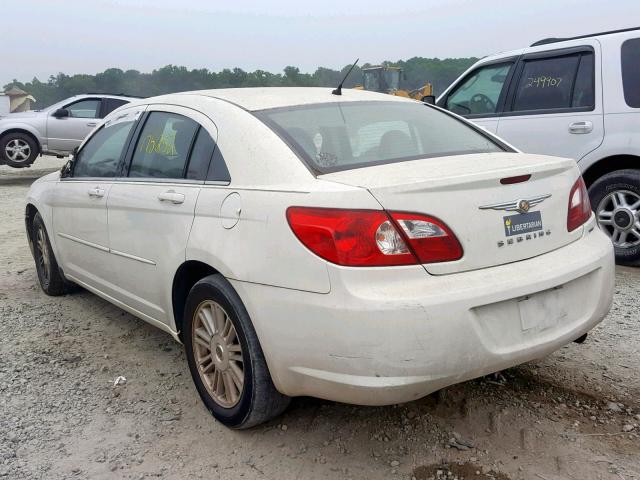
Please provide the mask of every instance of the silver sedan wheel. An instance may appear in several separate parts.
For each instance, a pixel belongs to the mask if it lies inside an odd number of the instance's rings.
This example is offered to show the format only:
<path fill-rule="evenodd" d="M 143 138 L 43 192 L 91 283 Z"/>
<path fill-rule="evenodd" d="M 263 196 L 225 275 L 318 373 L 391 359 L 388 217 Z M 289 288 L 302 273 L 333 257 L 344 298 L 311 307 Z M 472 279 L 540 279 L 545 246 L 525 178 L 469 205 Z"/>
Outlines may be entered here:
<path fill-rule="evenodd" d="M 7 142 L 5 146 L 5 154 L 6 158 L 14 162 L 18 163 L 23 162 L 27 160 L 31 154 L 31 148 L 28 143 L 24 140 L 20 139 L 14 139 Z"/>
<path fill-rule="evenodd" d="M 244 381 L 244 362 L 242 348 L 235 328 L 231 320 L 223 308 L 217 303 L 211 300 L 206 300 L 199 305 L 194 313 L 192 333 L 192 343 L 194 347 L 195 362 L 201 379 L 211 397 L 221 406 L 225 408 L 230 408 L 236 405 L 239 401 L 243 391 Z"/>
<path fill-rule="evenodd" d="M 46 234 L 42 228 L 38 228 L 36 235 L 36 247 L 39 253 L 38 258 L 38 262 L 45 282 L 48 282 L 50 278 L 50 259 L 49 250 L 47 245 Z"/>
<path fill-rule="evenodd" d="M 633 192 L 626 190 L 616 190 L 603 198 L 597 207 L 596 214 L 598 223 L 603 231 L 609 235 L 614 245 L 619 248 L 629 248 L 640 245 L 640 196 Z"/>

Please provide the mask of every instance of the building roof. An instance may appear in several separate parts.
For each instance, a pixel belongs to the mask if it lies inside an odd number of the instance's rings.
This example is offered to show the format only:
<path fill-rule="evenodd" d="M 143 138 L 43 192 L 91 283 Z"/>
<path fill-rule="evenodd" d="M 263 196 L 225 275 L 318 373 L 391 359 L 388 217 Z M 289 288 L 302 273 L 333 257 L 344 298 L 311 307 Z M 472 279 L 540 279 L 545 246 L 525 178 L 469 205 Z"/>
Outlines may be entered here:
<path fill-rule="evenodd" d="M 12 96 L 25 95 L 29 95 L 25 91 L 15 86 L 12 86 L 12 87 L 4 92 L 7 95 Z"/>

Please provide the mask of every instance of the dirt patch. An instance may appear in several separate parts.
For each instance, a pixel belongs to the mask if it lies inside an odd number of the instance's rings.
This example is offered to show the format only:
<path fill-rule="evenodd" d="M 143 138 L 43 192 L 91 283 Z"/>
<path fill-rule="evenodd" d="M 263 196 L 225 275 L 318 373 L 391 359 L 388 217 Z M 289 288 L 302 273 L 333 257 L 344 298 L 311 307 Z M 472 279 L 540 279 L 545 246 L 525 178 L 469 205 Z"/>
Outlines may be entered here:
<path fill-rule="evenodd" d="M 423 466 L 418 467 L 413 470 L 413 474 L 416 480 L 457 480 L 478 479 L 511 480 L 511 478 L 504 474 L 481 466 L 466 462 L 462 462 L 458 464 L 446 464 Z"/>

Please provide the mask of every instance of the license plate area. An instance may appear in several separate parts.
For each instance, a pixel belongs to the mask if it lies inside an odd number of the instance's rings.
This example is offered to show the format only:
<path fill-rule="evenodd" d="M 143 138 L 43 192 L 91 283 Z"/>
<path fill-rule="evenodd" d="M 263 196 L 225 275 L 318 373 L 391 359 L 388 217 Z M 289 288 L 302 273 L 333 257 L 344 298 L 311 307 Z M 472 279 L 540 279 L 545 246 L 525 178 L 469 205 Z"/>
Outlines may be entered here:
<path fill-rule="evenodd" d="M 525 297 L 518 300 L 518 308 L 520 316 L 521 328 L 524 331 L 535 329 L 538 330 L 544 330 L 548 328 L 554 327 L 567 318 L 568 313 L 565 305 L 561 297 L 562 291 L 562 287 L 556 288 Z"/>
<path fill-rule="evenodd" d="M 531 212 L 506 216 L 503 217 L 503 221 L 505 232 L 505 236 L 507 237 L 540 231 L 543 230 L 543 226 L 541 216 L 541 212 L 537 211 L 535 212 Z"/>

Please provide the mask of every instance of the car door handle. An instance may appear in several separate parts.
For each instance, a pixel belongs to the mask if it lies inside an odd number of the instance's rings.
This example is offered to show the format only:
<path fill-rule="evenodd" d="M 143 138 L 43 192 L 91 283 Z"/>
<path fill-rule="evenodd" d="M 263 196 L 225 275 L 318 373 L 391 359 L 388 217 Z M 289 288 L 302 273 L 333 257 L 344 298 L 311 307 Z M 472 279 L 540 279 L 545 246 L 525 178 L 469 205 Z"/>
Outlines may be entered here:
<path fill-rule="evenodd" d="M 589 121 L 581 121 L 579 122 L 574 122 L 569 125 L 569 132 L 572 134 L 585 134 L 593 132 L 593 123 Z"/>
<path fill-rule="evenodd" d="M 185 195 L 174 191 L 170 190 L 165 192 L 158 195 L 158 199 L 163 202 L 169 202 L 175 204 L 182 204 L 185 199 Z"/>
<path fill-rule="evenodd" d="M 105 193 L 105 190 L 99 187 L 95 187 L 90 189 L 87 192 L 90 197 L 100 198 L 104 197 Z"/>
<path fill-rule="evenodd" d="M 97 124 L 97 122 L 90 122 L 86 124 L 88 127 L 95 127 Z"/>

